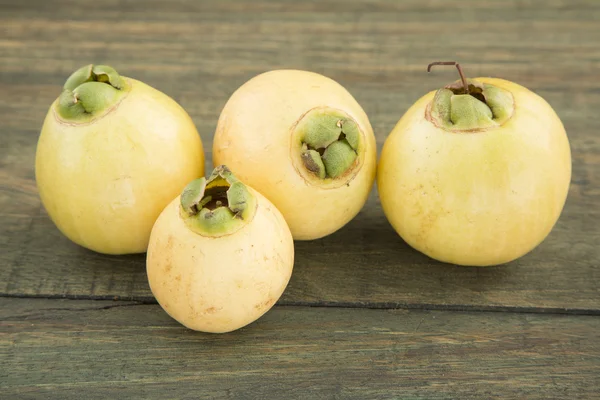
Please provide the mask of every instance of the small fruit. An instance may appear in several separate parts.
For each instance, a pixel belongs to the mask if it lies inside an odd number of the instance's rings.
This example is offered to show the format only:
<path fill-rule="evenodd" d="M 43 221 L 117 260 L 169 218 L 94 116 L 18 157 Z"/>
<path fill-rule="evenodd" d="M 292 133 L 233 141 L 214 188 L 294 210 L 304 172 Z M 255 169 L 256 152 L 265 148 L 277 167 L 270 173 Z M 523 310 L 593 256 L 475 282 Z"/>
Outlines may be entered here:
<path fill-rule="evenodd" d="M 293 239 L 282 215 L 265 197 L 236 179 L 225 166 L 218 166 L 208 180 L 201 178 L 191 182 L 179 196 L 169 204 L 159 217 L 152 231 L 147 256 L 147 271 L 150 287 L 158 302 L 169 315 L 187 327 L 196 330 L 215 333 L 233 331 L 255 321 L 273 306 L 285 289 L 292 273 L 294 257 Z"/>
<path fill-rule="evenodd" d="M 101 253 L 118 254 L 145 252 L 153 224 L 164 207 L 180 192 L 187 182 L 204 174 L 204 154 L 201 140 L 191 118 L 176 102 L 166 95 L 139 81 L 121 76 L 111 66 L 89 65 L 78 70 L 69 77 L 60 96 L 49 108 L 38 142 L 36 157 L 36 179 L 42 202 L 53 222 L 69 239 L 82 246 Z"/>
<path fill-rule="evenodd" d="M 557 221 L 566 199 L 571 175 L 571 159 L 568 139 L 561 121 L 548 103 L 526 88 L 505 80 L 489 78 L 477 78 L 466 82 L 457 63 L 462 81 L 425 95 L 407 111 L 386 139 L 379 164 L 377 182 L 382 206 L 389 221 L 404 240 L 414 248 L 437 260 L 461 265 L 486 266 L 506 263 L 521 257 L 542 242 Z"/>
<path fill-rule="evenodd" d="M 220 116 L 213 144 L 213 164 L 227 164 L 239 178 L 266 196 L 283 214 L 296 240 L 316 239 L 332 233 L 350 221 L 362 208 L 373 185 L 376 169 L 376 150 L 375 139 L 368 118 L 356 100 L 337 82 L 316 73 L 293 70 L 276 70 L 259 75 L 245 83 L 231 96 Z"/>

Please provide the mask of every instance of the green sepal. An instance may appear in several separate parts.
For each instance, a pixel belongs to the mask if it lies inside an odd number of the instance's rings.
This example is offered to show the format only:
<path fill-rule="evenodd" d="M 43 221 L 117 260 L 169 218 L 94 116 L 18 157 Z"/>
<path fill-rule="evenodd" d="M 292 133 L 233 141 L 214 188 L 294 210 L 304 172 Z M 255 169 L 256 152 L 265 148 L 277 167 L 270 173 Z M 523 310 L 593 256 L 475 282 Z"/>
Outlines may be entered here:
<path fill-rule="evenodd" d="M 350 168 L 357 156 L 356 152 L 352 148 L 346 140 L 342 140 L 333 143 L 326 149 L 322 157 L 322 160 L 328 176 L 334 179 L 341 175 Z"/>

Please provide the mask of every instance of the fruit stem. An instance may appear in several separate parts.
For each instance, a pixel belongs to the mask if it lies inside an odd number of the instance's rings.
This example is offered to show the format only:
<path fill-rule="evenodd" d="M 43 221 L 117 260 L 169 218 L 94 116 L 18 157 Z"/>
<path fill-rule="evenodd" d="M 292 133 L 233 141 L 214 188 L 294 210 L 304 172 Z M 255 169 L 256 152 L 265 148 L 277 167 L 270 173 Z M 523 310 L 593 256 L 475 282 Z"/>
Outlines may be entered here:
<path fill-rule="evenodd" d="M 447 65 L 456 66 L 457 69 L 461 79 L 466 94 L 469 94 L 469 88 L 465 77 L 461 67 L 460 64 L 454 61 L 441 61 L 437 62 L 433 62 L 431 63 L 427 66 L 427 70 L 428 74 L 431 70 L 431 67 L 437 65 Z"/>

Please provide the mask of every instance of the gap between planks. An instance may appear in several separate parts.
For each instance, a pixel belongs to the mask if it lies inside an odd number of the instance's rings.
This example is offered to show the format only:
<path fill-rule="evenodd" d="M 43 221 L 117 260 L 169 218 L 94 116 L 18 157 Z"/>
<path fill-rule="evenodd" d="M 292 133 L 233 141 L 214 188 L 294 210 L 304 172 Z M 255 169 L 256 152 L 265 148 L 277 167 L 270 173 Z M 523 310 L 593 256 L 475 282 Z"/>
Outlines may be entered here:
<path fill-rule="evenodd" d="M 463 312 L 495 312 L 558 315 L 577 315 L 600 316 L 600 310 L 596 309 L 572 308 L 539 307 L 506 306 L 486 305 L 488 306 L 474 305 L 448 304 L 406 303 L 382 302 L 373 303 L 355 302 L 317 301 L 280 301 L 274 306 L 287 307 L 315 307 L 328 308 L 392 310 L 417 310 Z M 2 293 L 0 298 L 41 299 L 51 300 L 56 299 L 80 300 L 133 302 L 124 306 L 158 304 L 154 297 L 134 297 L 79 295 L 54 295 L 8 294 Z M 124 305 L 105 306 L 104 308 L 120 307 Z"/>

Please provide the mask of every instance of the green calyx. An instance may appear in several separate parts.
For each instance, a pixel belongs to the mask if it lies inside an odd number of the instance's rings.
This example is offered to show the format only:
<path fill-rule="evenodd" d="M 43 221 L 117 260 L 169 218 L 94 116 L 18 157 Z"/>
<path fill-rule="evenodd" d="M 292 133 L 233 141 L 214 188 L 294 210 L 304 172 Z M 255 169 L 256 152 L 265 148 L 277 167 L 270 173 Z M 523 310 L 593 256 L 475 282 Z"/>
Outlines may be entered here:
<path fill-rule="evenodd" d="M 102 65 L 92 65 L 90 64 L 79 69 L 70 76 L 65 83 L 57 105 L 57 110 L 59 114 L 63 119 L 77 122 L 86 122 L 96 116 L 100 115 L 118 102 L 125 94 L 128 90 L 125 80 L 111 67 Z"/>
<path fill-rule="evenodd" d="M 226 166 L 222 165 L 215 168 L 208 180 L 203 177 L 190 182 L 183 191 L 180 197 L 180 214 L 189 229 L 204 236 L 221 236 L 233 233 L 242 227 L 253 217 L 256 206 L 256 198 L 243 183 L 238 180 Z"/>
<path fill-rule="evenodd" d="M 346 114 L 332 108 L 318 108 L 310 111 L 301 119 L 296 127 L 302 145 L 301 158 L 304 168 L 320 179 L 335 179 L 343 175 L 352 168 L 358 155 L 361 138 L 361 133 L 355 121 Z"/>
<path fill-rule="evenodd" d="M 429 114 L 430 120 L 440 127 L 452 131 L 476 131 L 499 126 L 506 122 L 512 116 L 514 109 L 514 100 L 510 92 L 493 85 L 468 80 L 468 92 L 460 81 L 445 87 L 437 91 L 430 105 Z"/>

